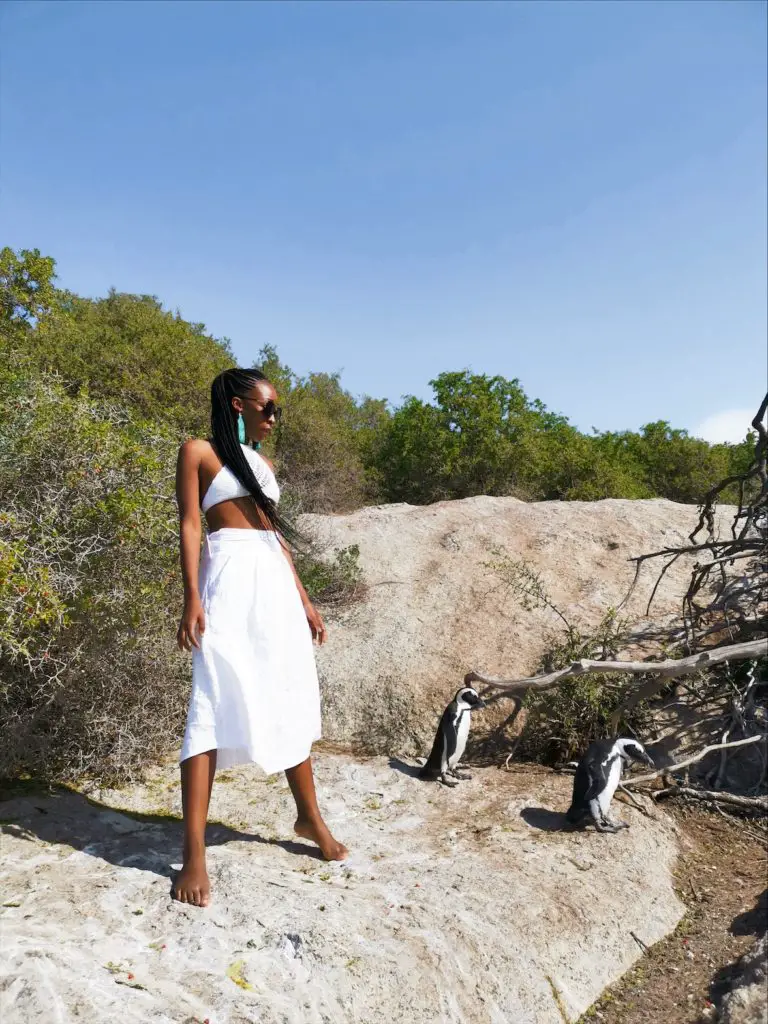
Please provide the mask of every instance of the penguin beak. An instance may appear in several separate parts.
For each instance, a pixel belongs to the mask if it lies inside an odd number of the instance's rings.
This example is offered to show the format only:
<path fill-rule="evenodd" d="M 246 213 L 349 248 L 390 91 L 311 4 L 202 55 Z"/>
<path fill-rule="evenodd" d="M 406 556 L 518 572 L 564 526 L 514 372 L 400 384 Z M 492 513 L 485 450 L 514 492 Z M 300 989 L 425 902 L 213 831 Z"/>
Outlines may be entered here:
<path fill-rule="evenodd" d="M 655 763 L 651 757 L 646 752 L 644 759 L 645 763 L 650 767 L 655 769 Z"/>

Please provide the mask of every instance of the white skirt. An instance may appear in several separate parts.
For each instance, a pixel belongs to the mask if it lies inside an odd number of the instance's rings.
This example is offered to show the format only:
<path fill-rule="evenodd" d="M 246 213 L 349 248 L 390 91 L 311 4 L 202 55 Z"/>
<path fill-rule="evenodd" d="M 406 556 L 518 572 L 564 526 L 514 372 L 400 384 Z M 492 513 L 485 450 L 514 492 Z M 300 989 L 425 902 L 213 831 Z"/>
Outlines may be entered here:
<path fill-rule="evenodd" d="M 205 630 L 198 649 L 193 649 L 193 685 L 180 761 L 216 748 L 218 769 L 253 761 L 269 774 L 297 765 L 309 756 L 312 743 L 321 736 L 319 687 L 310 630 L 293 574 L 275 533 L 268 530 L 225 528 L 207 536 L 200 566 L 200 593 L 205 616 Z"/>

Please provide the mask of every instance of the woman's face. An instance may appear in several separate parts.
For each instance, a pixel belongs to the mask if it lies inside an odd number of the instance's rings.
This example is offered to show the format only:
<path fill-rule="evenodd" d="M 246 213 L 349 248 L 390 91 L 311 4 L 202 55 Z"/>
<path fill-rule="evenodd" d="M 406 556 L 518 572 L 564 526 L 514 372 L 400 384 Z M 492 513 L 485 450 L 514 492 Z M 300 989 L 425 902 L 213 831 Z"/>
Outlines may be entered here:
<path fill-rule="evenodd" d="M 253 388 L 246 392 L 243 398 L 237 397 L 232 400 L 233 406 L 237 412 L 241 413 L 245 422 L 246 434 L 247 439 L 254 441 L 263 442 L 270 434 L 276 424 L 279 413 L 276 412 L 278 397 L 274 388 L 269 382 L 258 382 Z"/>

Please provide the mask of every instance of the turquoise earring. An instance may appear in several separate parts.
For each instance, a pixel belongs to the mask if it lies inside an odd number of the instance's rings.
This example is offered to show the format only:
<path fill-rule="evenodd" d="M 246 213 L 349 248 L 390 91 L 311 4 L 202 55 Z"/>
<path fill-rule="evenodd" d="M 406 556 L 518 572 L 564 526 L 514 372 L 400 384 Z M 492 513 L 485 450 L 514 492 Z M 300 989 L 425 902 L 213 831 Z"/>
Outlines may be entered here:
<path fill-rule="evenodd" d="M 253 444 L 253 448 L 258 451 L 261 447 L 261 443 L 259 442 L 254 442 Z"/>
<path fill-rule="evenodd" d="M 245 423 L 243 417 L 241 413 L 239 413 L 237 423 L 238 435 L 238 439 L 241 445 L 246 443 L 246 438 Z"/>

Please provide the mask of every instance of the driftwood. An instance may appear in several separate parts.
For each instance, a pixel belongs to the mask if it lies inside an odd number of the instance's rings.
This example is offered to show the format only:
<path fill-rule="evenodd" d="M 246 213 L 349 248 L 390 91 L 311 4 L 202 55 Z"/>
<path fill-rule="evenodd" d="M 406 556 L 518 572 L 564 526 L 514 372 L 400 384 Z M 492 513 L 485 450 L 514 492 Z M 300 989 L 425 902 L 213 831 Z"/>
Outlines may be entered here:
<path fill-rule="evenodd" d="M 521 691 L 530 690 L 543 691 L 553 688 L 566 678 L 580 675 L 587 672 L 608 673 L 624 673 L 632 675 L 653 675 L 671 678 L 699 671 L 720 663 L 738 660 L 751 660 L 768 655 L 768 641 L 761 639 L 729 645 L 705 651 L 680 659 L 670 659 L 656 662 L 650 661 L 631 662 L 627 661 L 579 660 L 565 668 L 546 674 L 514 680 L 504 679 L 483 674 L 473 670 L 467 673 L 464 678 L 465 686 L 477 682 L 505 691 Z"/>

